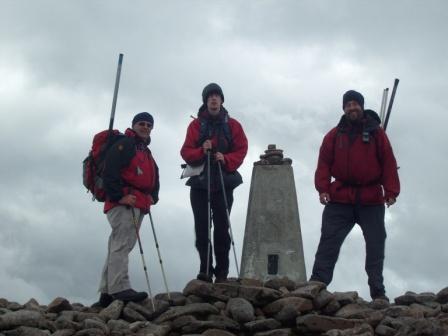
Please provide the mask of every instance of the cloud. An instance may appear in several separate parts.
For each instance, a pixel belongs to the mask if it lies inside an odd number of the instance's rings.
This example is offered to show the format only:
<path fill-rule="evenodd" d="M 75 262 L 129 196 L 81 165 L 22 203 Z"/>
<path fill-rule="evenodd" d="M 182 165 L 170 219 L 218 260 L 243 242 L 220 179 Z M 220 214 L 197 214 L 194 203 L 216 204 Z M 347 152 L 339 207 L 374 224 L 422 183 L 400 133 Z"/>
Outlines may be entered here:
<path fill-rule="evenodd" d="M 160 4 L 137 1 L 131 3 L 97 1 L 89 3 L 41 1 L 37 3 L 6 1 L 0 16 L 0 77 L 0 113 L 2 124 L 0 211 L 1 295 L 22 302 L 33 296 L 44 304 L 59 295 L 87 303 L 94 301 L 105 254 L 109 228 L 100 204 L 91 201 L 81 184 L 81 163 L 89 149 L 93 135 L 108 126 L 118 53 L 125 54 L 114 126 L 124 131 L 135 113 L 146 110 L 156 116 L 151 148 L 160 168 L 161 182 L 160 203 L 152 209 L 170 289 L 180 290 L 187 281 L 196 275 L 198 260 L 194 246 L 193 220 L 189 202 L 189 190 L 179 178 L 181 159 L 179 153 L 191 115 L 195 115 L 200 104 L 202 88 L 212 80 L 221 84 L 226 98 L 225 106 L 242 124 L 249 139 L 249 152 L 241 170 L 245 183 L 236 190 L 232 219 L 237 251 L 241 254 L 252 166 L 270 143 L 275 143 L 293 160 L 307 270 L 309 275 L 319 239 L 322 208 L 318 202 L 313 180 L 319 146 L 325 133 L 336 124 L 341 113 L 341 98 L 346 89 L 356 88 L 366 96 L 366 106 L 378 110 L 383 88 L 392 86 L 395 76 L 401 79 L 388 130 L 400 167 L 402 193 L 397 204 L 387 211 L 388 236 L 385 269 L 386 286 L 391 296 L 397 296 L 406 290 L 439 291 L 447 274 L 441 266 L 448 257 L 442 239 L 446 233 L 444 222 L 446 197 L 443 185 L 448 164 L 445 153 L 448 100 L 446 94 L 447 45 L 442 43 L 447 26 L 444 15 L 447 5 L 442 0 L 424 4 L 417 1 L 362 3 L 350 1 L 313 3 L 289 1 L 231 2 L 174 2 Z M 343 246 L 330 290 L 359 290 L 362 296 L 369 297 L 364 269 L 364 244 L 359 229 L 355 228 Z M 142 237 L 154 292 L 164 291 L 151 231 L 145 226 Z M 132 253 L 130 264 L 131 280 L 137 289 L 146 290 L 137 249 Z"/>

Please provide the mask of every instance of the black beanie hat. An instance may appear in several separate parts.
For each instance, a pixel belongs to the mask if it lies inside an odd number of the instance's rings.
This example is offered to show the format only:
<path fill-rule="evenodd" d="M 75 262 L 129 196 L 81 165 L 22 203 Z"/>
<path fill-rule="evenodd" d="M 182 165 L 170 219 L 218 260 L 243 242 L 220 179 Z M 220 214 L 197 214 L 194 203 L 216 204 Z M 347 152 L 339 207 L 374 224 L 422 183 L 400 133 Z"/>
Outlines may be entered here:
<path fill-rule="evenodd" d="M 364 109 L 364 98 L 362 94 L 354 90 L 348 90 L 343 96 L 343 104 L 342 108 L 344 109 L 345 105 L 350 101 L 354 101 L 358 102 L 360 106 Z"/>
<path fill-rule="evenodd" d="M 132 126 L 134 126 L 137 122 L 141 121 L 145 121 L 154 125 L 154 120 L 152 116 L 152 115 L 147 112 L 142 112 L 135 115 L 132 121 Z"/>
<path fill-rule="evenodd" d="M 203 103 L 206 104 L 208 96 L 212 94 L 212 93 L 216 93 L 220 95 L 223 103 L 224 101 L 224 97 L 223 92 L 221 88 L 218 84 L 214 83 L 210 83 L 203 89 L 202 96 Z"/>

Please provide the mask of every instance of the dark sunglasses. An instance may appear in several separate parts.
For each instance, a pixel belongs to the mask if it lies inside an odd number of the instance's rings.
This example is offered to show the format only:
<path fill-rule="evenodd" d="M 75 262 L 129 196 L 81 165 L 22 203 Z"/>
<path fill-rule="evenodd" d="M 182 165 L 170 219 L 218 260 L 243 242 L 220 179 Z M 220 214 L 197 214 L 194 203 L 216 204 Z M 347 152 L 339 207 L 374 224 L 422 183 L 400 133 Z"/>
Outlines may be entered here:
<path fill-rule="evenodd" d="M 152 123 L 140 121 L 140 122 L 137 123 L 138 126 L 152 128 L 153 124 Z"/>

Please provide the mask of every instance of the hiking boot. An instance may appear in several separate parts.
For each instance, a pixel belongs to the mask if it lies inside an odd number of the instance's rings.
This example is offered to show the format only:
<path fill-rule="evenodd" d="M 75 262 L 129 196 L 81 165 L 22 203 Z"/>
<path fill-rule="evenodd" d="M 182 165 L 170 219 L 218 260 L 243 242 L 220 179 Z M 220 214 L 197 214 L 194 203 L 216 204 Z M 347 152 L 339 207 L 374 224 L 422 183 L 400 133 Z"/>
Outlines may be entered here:
<path fill-rule="evenodd" d="M 101 293 L 99 300 L 99 301 L 92 304 L 91 308 L 105 308 L 110 305 L 109 304 L 113 302 L 113 297 L 110 295 L 106 293 Z"/>
<path fill-rule="evenodd" d="M 120 300 L 126 303 L 131 301 L 134 302 L 138 302 L 142 301 L 148 297 L 148 294 L 145 292 L 136 292 L 136 291 L 132 289 L 128 289 L 111 295 L 114 300 Z"/>
<path fill-rule="evenodd" d="M 211 283 L 212 281 L 212 277 L 211 275 L 207 275 L 206 273 L 201 272 L 197 275 L 197 279 L 202 281 L 209 282 Z"/>

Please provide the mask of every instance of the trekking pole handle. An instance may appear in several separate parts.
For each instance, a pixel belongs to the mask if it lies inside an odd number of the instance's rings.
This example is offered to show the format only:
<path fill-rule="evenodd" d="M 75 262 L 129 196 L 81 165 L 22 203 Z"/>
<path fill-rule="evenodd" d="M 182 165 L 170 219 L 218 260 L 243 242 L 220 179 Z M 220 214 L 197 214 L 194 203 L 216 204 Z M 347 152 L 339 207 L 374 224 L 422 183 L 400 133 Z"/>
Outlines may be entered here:
<path fill-rule="evenodd" d="M 121 74 L 121 70 L 123 59 L 123 55 L 121 52 L 119 55 L 115 84 L 112 104 L 110 120 L 109 127 L 109 131 L 112 131 L 113 127 L 117 99 L 119 86 Z"/>

